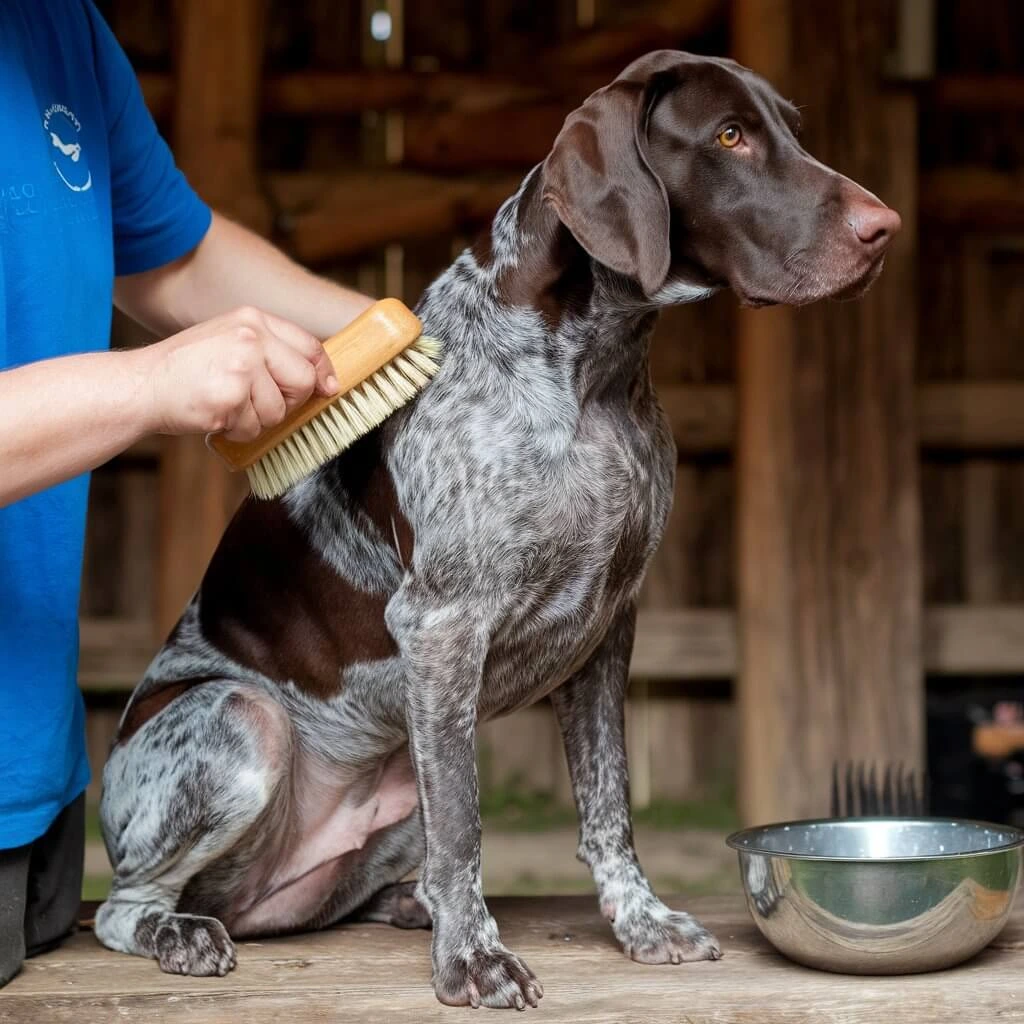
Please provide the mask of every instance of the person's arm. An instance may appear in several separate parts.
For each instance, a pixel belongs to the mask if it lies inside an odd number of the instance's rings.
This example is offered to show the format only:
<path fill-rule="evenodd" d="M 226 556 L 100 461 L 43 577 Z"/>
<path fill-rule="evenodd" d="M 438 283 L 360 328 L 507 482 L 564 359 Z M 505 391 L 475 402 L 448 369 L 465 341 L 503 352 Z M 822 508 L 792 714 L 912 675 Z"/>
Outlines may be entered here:
<path fill-rule="evenodd" d="M 94 468 L 149 433 L 189 434 L 222 431 L 235 440 L 247 440 L 282 420 L 288 410 L 305 401 L 315 389 L 326 396 L 338 390 L 330 363 L 318 340 L 289 321 L 245 307 L 181 332 L 161 342 L 137 350 L 89 353 L 43 361 L 0 372 L 0 506 Z"/>
<path fill-rule="evenodd" d="M 115 286 L 115 303 L 124 312 L 160 336 L 183 329 L 241 305 L 252 305 L 293 322 L 323 340 L 339 331 L 372 303 L 373 299 L 310 273 L 258 235 L 215 213 L 210 227 L 200 244 L 189 254 L 169 264 L 145 272 L 118 277 Z"/>

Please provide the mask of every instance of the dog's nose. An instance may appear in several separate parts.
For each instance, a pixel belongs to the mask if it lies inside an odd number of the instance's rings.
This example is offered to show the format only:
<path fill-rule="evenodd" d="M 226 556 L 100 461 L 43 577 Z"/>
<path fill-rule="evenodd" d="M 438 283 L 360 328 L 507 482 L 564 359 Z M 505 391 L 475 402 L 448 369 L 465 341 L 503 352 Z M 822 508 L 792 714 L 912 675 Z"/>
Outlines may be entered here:
<path fill-rule="evenodd" d="M 883 248 L 901 227 L 901 218 L 897 212 L 876 201 L 855 202 L 848 208 L 847 219 L 859 240 L 866 245 L 876 248 Z"/>

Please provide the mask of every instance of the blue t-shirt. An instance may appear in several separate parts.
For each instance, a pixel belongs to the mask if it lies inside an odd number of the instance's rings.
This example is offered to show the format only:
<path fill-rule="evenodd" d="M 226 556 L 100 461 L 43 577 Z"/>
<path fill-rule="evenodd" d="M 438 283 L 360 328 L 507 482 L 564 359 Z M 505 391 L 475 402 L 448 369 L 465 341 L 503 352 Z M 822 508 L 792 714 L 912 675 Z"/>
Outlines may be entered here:
<path fill-rule="evenodd" d="M 130 64 L 90 0 L 1 0 L 0 5 L 0 370 L 50 357 L 103 349 L 108 347 L 114 275 L 140 272 L 171 262 L 195 248 L 209 227 L 211 215 L 178 171 L 147 110 Z M 38 838 L 88 783 L 83 704 L 77 687 L 78 611 L 88 480 L 87 474 L 0 510 L 0 849 L 19 846 Z"/>

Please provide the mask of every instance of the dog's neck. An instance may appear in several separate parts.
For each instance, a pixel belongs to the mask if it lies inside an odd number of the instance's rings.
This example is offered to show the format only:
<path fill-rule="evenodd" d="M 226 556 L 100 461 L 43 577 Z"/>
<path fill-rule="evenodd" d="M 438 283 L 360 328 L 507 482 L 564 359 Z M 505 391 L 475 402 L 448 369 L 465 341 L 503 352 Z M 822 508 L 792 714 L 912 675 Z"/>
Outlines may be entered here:
<path fill-rule="evenodd" d="M 503 362 L 541 359 L 557 372 L 568 371 L 577 397 L 626 390 L 647 384 L 649 340 L 661 306 L 706 297 L 708 289 L 685 284 L 670 284 L 653 297 L 645 296 L 636 283 L 594 261 L 559 219 L 553 208 L 542 200 L 543 168 L 542 164 L 528 174 L 519 191 L 502 206 L 491 225 L 428 293 L 424 304 L 430 330 L 446 338 L 445 321 L 461 305 L 463 318 L 471 317 L 475 329 L 469 332 L 454 330 L 475 352 Z M 501 316 L 479 318 L 479 306 L 484 301 L 498 306 Z M 489 335 L 475 328 L 477 323 L 492 327 Z"/>
<path fill-rule="evenodd" d="M 596 265 L 542 200 L 538 168 L 528 175 L 518 193 L 501 206 L 491 226 L 426 293 L 422 310 L 427 330 L 441 337 L 447 351 L 472 363 L 482 359 L 525 379 L 543 376 L 563 390 L 570 389 L 582 405 L 592 394 L 631 387 L 640 375 L 646 378 L 648 340 L 658 314 L 655 308 L 632 301 L 628 286 Z"/>

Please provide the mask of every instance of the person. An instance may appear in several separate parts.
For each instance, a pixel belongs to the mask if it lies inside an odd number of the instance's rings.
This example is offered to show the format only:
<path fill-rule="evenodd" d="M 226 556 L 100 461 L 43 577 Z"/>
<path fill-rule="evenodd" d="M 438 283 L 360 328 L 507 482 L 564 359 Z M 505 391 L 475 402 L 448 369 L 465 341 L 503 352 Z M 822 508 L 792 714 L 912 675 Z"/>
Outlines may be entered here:
<path fill-rule="evenodd" d="M 0 379 L 0 985 L 17 973 L 25 957 L 52 947 L 73 930 L 78 916 L 84 843 L 84 791 L 90 778 L 84 740 L 84 706 L 77 687 L 77 619 L 89 471 L 149 433 L 184 434 L 224 431 L 234 439 L 251 439 L 313 393 L 332 394 L 338 386 L 318 339 L 334 333 L 370 304 L 370 299 L 312 275 L 260 238 L 212 212 L 186 183 L 148 113 L 131 65 L 91 0 L 5 0 L 0 6 Z M 112 303 L 164 339 L 140 350 L 108 351 Z"/>

